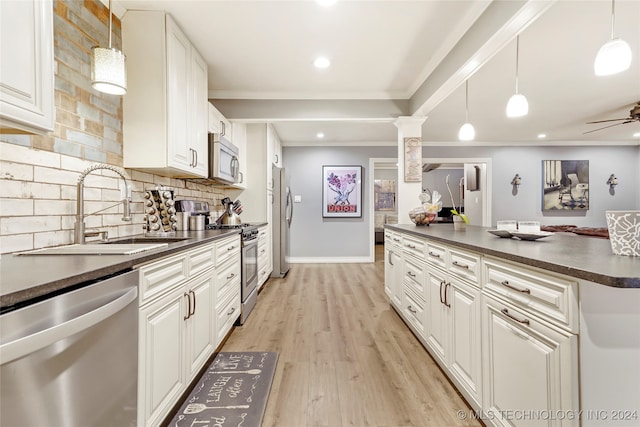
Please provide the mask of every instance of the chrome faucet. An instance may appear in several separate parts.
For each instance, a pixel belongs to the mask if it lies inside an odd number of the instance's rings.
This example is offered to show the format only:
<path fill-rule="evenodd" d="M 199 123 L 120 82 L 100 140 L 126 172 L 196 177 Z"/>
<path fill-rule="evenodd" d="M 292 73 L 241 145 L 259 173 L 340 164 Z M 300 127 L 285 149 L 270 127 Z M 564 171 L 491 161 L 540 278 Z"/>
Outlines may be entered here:
<path fill-rule="evenodd" d="M 125 172 L 123 169 L 107 164 L 94 164 L 81 173 L 77 183 L 77 199 L 76 220 L 74 226 L 74 242 L 77 244 L 84 244 L 86 238 L 89 233 L 85 232 L 85 228 L 84 217 L 103 211 L 119 204 L 113 205 L 87 215 L 84 214 L 84 181 L 87 175 L 96 170 L 103 169 L 112 171 L 118 174 L 124 182 L 124 193 L 122 201 L 124 209 L 122 221 L 132 221 L 130 208 L 131 198 L 131 189 Z"/>

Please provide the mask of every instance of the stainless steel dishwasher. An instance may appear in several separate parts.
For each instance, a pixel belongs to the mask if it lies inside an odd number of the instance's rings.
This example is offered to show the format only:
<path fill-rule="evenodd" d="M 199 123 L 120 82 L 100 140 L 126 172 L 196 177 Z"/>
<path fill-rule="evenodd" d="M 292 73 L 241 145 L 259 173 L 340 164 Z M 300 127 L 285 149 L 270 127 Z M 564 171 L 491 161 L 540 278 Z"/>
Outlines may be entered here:
<path fill-rule="evenodd" d="M 34 426 L 63 427 L 88 426 L 135 426 L 137 411 L 137 370 L 138 320 L 137 315 L 138 271 L 129 271 L 0 315 L 0 423 L 1 427 Z"/>

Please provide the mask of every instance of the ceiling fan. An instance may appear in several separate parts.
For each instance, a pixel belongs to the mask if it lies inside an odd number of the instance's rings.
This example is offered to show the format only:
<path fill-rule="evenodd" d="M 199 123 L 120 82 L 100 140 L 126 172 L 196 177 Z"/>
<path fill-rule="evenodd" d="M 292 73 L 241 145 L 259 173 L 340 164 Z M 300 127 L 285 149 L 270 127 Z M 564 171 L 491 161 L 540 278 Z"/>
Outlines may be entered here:
<path fill-rule="evenodd" d="M 583 133 L 586 134 L 604 129 L 622 124 L 626 124 L 634 122 L 640 122 L 640 100 L 630 111 L 629 117 L 616 119 L 603 120 L 597 121 L 587 122 L 587 124 L 603 123 L 607 122 L 622 121 L 621 123 L 617 123 L 606 126 Z"/>

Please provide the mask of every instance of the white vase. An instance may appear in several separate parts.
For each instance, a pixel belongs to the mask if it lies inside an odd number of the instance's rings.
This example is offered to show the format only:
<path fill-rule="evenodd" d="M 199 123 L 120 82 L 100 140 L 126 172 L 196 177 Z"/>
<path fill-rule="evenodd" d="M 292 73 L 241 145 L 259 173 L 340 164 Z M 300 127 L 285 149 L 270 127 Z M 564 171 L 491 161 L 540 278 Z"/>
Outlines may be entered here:
<path fill-rule="evenodd" d="M 613 253 L 617 255 L 640 256 L 640 211 L 606 211 L 606 217 L 608 226 L 609 236 Z"/>
<path fill-rule="evenodd" d="M 459 216 L 455 215 L 453 215 L 453 220 L 454 230 L 457 231 L 465 231 L 466 229 L 466 224 L 463 219 Z"/>

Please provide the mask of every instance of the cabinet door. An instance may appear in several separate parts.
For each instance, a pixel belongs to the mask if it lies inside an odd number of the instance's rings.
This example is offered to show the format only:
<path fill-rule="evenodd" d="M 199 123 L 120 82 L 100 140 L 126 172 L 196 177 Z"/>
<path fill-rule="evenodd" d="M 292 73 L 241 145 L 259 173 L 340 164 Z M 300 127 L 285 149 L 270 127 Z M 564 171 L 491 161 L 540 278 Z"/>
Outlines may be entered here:
<path fill-rule="evenodd" d="M 195 173 L 206 178 L 208 174 L 208 136 L 207 132 L 208 120 L 208 95 L 207 64 L 195 49 L 191 48 L 191 53 L 191 103 L 189 117 L 191 121 L 189 128 L 191 136 L 189 141 L 192 152 L 186 154 L 190 154 L 194 157 L 191 164 L 193 173 Z"/>
<path fill-rule="evenodd" d="M 444 303 L 448 292 L 446 278 L 445 274 L 435 269 L 430 269 L 427 273 L 426 283 L 427 289 L 427 324 L 425 330 L 426 342 L 433 356 L 437 358 L 442 365 L 446 366 L 447 341 L 447 336 L 449 332 L 449 307 Z"/>
<path fill-rule="evenodd" d="M 53 12 L 51 0 L 33 0 L 29 1 L 0 1 L 0 128 L 8 128 L 40 133 L 54 130 L 54 70 L 53 47 Z"/>
<path fill-rule="evenodd" d="M 448 355 L 449 369 L 460 385 L 466 390 L 468 397 L 475 401 L 475 406 L 479 407 L 481 403 L 482 382 L 481 359 L 481 315 L 480 290 L 463 282 L 451 280 L 448 299 L 451 305 L 450 312 L 450 325 L 451 329 L 450 336 L 451 340 Z"/>
<path fill-rule="evenodd" d="M 190 55 L 191 46 L 189 41 L 172 19 L 167 14 L 166 24 L 167 73 L 166 77 L 167 89 L 167 132 L 168 138 L 167 145 L 168 165 L 175 168 L 186 171 L 192 171 L 193 155 L 191 146 L 188 140 L 189 132 L 189 113 L 188 108 L 189 104 L 190 64 Z"/>
<path fill-rule="evenodd" d="M 140 361 L 138 381 L 138 426 L 154 426 L 159 424 L 173 406 L 185 388 L 185 381 L 183 363 L 185 338 L 184 333 L 185 300 L 183 296 L 183 287 L 141 310 L 139 324 L 140 330 L 139 361 Z"/>
<path fill-rule="evenodd" d="M 214 350 L 213 345 L 214 333 L 213 329 L 215 325 L 214 317 L 215 313 L 214 304 L 215 269 L 211 271 L 189 282 L 186 286 L 187 292 L 190 298 L 190 307 L 187 303 L 187 308 L 191 308 L 191 313 L 186 320 L 187 332 L 187 379 L 190 380 L 200 369 Z"/>
<path fill-rule="evenodd" d="M 529 417 L 524 419 L 501 419 L 500 414 L 529 413 L 536 411 L 548 414 L 566 414 L 579 409 L 577 375 L 577 337 L 559 329 L 551 328 L 516 308 L 484 295 L 483 313 L 484 365 L 484 379 L 483 408 L 497 418 L 493 421 L 499 425 L 547 426 L 552 425 L 579 425 L 579 419 L 554 419 Z"/>
<path fill-rule="evenodd" d="M 385 250 L 385 291 L 390 299 L 390 302 L 400 310 L 403 308 L 402 288 L 403 260 L 400 254 L 400 249 L 391 247 L 391 248 Z"/>

